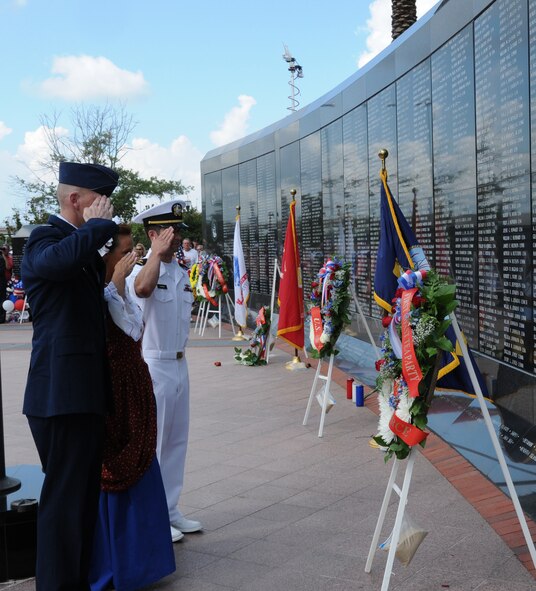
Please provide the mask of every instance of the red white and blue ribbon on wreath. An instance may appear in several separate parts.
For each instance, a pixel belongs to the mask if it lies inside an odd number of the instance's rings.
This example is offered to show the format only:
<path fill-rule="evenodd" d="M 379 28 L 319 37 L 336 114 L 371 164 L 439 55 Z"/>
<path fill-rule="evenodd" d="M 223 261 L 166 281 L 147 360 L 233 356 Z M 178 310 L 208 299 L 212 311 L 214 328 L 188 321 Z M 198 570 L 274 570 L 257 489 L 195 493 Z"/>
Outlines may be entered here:
<path fill-rule="evenodd" d="M 332 326 L 330 318 L 331 314 L 331 300 L 334 287 L 333 282 L 335 278 L 335 273 L 343 267 L 340 261 L 329 259 L 324 264 L 317 274 L 317 280 L 312 284 L 313 290 L 311 297 L 311 301 L 316 304 L 310 310 L 313 334 L 314 338 L 312 344 L 317 351 L 321 351 L 325 344 L 321 338 L 324 332 L 327 334 L 332 334 Z"/>
<path fill-rule="evenodd" d="M 399 287 L 393 300 L 392 317 L 386 317 L 384 324 L 388 323 L 388 332 L 393 352 L 402 362 L 402 375 L 408 387 L 409 397 L 416 399 L 419 395 L 419 384 L 423 378 L 421 369 L 415 353 L 413 335 L 413 330 L 411 324 L 411 305 L 420 305 L 421 296 L 419 290 L 426 276 L 426 270 L 418 271 L 407 270 L 398 280 Z M 388 426 L 392 432 L 409 446 L 416 445 L 425 439 L 429 434 L 402 419 L 394 412 Z M 398 332 L 398 325 L 401 329 L 401 339 Z"/>
<path fill-rule="evenodd" d="M 218 307 L 218 302 L 214 297 L 220 286 L 222 293 L 228 293 L 228 288 L 222 272 L 223 266 L 223 261 L 218 255 L 212 255 L 211 257 L 203 262 L 202 275 L 206 274 L 206 282 L 202 276 L 201 278 L 203 289 L 203 295 L 214 307 Z"/>

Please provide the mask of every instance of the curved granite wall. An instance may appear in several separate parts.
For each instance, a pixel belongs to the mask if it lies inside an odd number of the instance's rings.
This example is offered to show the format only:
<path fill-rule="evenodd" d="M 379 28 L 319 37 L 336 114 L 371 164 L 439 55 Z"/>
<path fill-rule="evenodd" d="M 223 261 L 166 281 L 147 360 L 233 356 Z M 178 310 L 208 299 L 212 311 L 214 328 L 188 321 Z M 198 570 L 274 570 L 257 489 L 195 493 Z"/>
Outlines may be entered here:
<path fill-rule="evenodd" d="M 269 301 L 274 261 L 281 252 L 292 187 L 297 189 L 297 216 L 305 290 L 327 254 L 338 254 L 353 262 L 358 299 L 375 328 L 380 313 L 372 299 L 372 283 L 379 232 L 379 148 L 387 148 L 390 186 L 433 266 L 456 279 L 460 304 L 458 318 L 483 372 L 493 404 L 492 412 L 526 508 L 536 515 L 532 499 L 536 481 L 535 337 L 533 315 L 536 286 L 532 265 L 536 252 L 536 194 L 531 163 L 536 152 L 536 0 L 449 0 L 442 2 L 363 69 L 312 104 L 265 129 L 222 148 L 209 152 L 201 163 L 205 233 L 209 246 L 225 257 L 231 257 L 236 204 L 241 206 L 242 235 L 253 292 L 253 308 Z M 452 394 L 437 398 L 431 411 L 431 426 L 498 484 L 502 479 L 474 400 Z M 356 321 L 351 330 L 359 339 L 345 337 L 342 359 L 346 370 L 360 376 L 357 349 L 363 351 L 361 328 Z"/>

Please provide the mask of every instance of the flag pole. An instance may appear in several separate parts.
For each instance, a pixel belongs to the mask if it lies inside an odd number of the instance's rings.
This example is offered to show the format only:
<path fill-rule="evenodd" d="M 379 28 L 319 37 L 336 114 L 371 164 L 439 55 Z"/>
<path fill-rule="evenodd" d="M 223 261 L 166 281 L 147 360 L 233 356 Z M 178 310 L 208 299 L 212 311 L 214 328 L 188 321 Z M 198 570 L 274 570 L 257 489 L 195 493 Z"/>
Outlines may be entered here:
<path fill-rule="evenodd" d="M 239 341 L 248 340 L 248 336 L 247 338 L 242 330 L 242 326 L 237 322 L 238 330 L 236 334 L 232 338 L 233 341 Z M 235 208 L 237 212 L 236 219 L 239 220 L 240 218 L 240 212 L 241 208 L 238 204 Z"/>
<path fill-rule="evenodd" d="M 266 354 L 266 363 L 268 364 L 270 356 L 270 345 L 274 342 L 277 337 L 277 328 L 276 330 L 276 334 L 272 336 L 272 327 L 274 324 L 274 315 L 275 297 L 276 285 L 277 277 L 280 276 L 280 270 L 277 257 L 274 260 L 274 269 L 272 285 L 271 301 L 270 305 L 271 323 L 271 327 L 267 337 Z"/>
<path fill-rule="evenodd" d="M 306 366 L 304 362 L 302 362 L 299 356 L 298 349 L 294 347 L 294 355 L 293 359 L 285 364 L 286 369 L 293 371 L 293 370 L 297 370 L 306 369 Z"/>
<path fill-rule="evenodd" d="M 385 171 L 386 178 L 387 180 L 387 172 L 386 168 L 385 161 L 389 154 L 388 150 L 384 148 L 381 148 L 378 153 L 378 157 L 380 158 L 381 162 L 381 171 Z M 370 447 L 375 448 L 380 448 L 379 444 L 372 438 L 368 442 Z M 375 351 L 378 356 L 378 350 L 375 345 Z"/>
<path fill-rule="evenodd" d="M 382 171 L 386 171 L 385 161 L 389 154 L 388 150 L 384 148 L 383 148 L 379 150 L 378 155 L 382 162 L 381 169 Z"/>
<path fill-rule="evenodd" d="M 294 346 L 294 354 L 293 359 L 285 364 L 285 368 L 292 371 L 297 370 L 301 370 L 306 369 L 306 363 L 302 362 L 299 356 L 298 348 Z M 295 204 L 297 191 L 294 187 L 290 191 L 290 193 L 292 200 L 290 207 L 291 209 L 289 221 L 290 222 L 293 215 L 292 210 L 292 204 Z M 282 262 L 282 268 L 284 268 L 284 260 Z M 286 243 L 287 236 L 285 236 L 285 241 Z M 296 230 L 294 224 L 294 233 Z M 303 317 L 302 319 L 302 325 L 303 323 Z M 283 255 L 283 260 L 285 256 Z M 288 226 L 287 231 L 288 233 Z M 301 278 L 300 281 L 301 284 Z M 305 346 L 304 349 L 305 352 Z"/>
<path fill-rule="evenodd" d="M 6 495 L 11 492 L 18 490 L 21 486 L 21 481 L 6 475 L 4 441 L 3 419 L 2 396 L 1 362 L 0 364 L 0 495 Z"/>
<path fill-rule="evenodd" d="M 463 337 L 454 312 L 451 312 L 450 316 L 454 330 L 462 352 L 463 356 L 466 360 L 467 369 L 478 401 L 487 430 L 495 452 L 512 502 L 531 558 L 534 566 L 536 567 L 536 549 L 522 508 L 502 449 L 497 435 L 474 368 L 474 362 L 469 355 L 467 346 Z"/>

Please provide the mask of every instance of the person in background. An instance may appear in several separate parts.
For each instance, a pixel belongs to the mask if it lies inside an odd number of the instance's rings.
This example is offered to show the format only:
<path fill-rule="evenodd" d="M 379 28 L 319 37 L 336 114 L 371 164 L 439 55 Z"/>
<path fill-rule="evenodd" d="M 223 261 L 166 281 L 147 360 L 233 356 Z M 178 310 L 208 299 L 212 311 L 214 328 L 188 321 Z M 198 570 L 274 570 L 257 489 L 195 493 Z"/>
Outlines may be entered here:
<path fill-rule="evenodd" d="M 197 249 L 196 248 L 198 255 L 198 261 L 202 261 L 201 260 L 205 255 L 206 257 L 206 252 L 202 244 L 198 244 Z"/>
<path fill-rule="evenodd" d="M 132 220 L 136 223 L 143 223 L 151 244 L 150 255 L 136 265 L 127 281 L 129 291 L 143 311 L 145 326 L 142 345 L 143 355 L 151 373 L 157 405 L 157 456 L 160 464 L 167 500 L 172 539 L 177 542 L 184 534 L 202 530 L 201 522 L 185 518 L 177 507 L 183 485 L 189 426 L 189 379 L 185 350 L 188 339 L 193 296 L 187 271 L 176 262 L 175 254 L 181 244 L 182 215 L 184 201 L 174 200 L 156 206 L 141 213 Z"/>
<path fill-rule="evenodd" d="M 132 591 L 151 584 L 175 571 L 175 562 L 170 533 L 166 498 L 159 466 L 156 457 L 156 406 L 151 378 L 148 368 L 141 355 L 141 340 L 143 325 L 141 309 L 130 299 L 124 283 L 138 259 L 132 248 L 131 228 L 120 224 L 119 230 L 112 242 L 101 249 L 106 268 L 105 299 L 108 307 L 107 328 L 107 350 L 110 363 L 114 412 L 106 419 L 106 437 L 102 470 L 99 516 L 95 533 L 90 580 L 92 591 L 102 591 L 112 587 L 118 591 Z"/>
<path fill-rule="evenodd" d="M 60 213 L 49 217 L 48 224 L 36 227 L 29 236 L 22 263 L 22 277 L 33 315 L 32 350 L 23 406 L 45 474 L 39 502 L 37 525 L 36 591 L 87 590 L 94 529 L 98 512 L 105 418 L 111 404 L 111 387 L 105 340 L 104 265 L 97 250 L 117 232 L 117 225 L 112 221 L 113 207 L 109 198 L 118 183 L 118 173 L 102 165 L 61 162 L 59 168 L 59 183 L 57 191 Z"/>
<path fill-rule="evenodd" d="M 138 260 L 144 258 L 146 255 L 146 251 L 145 246 L 141 243 L 137 243 L 134 248 L 134 251 Z"/>
<path fill-rule="evenodd" d="M 6 282 L 9 282 L 11 280 L 13 267 L 13 258 L 10 254 L 8 245 L 4 244 L 1 248 L 0 252 L 5 263 L 5 272 Z"/>
<path fill-rule="evenodd" d="M 1 302 L 3 303 L 7 296 L 7 286 L 8 282 L 7 277 L 7 272 L 6 260 L 4 254 L 4 247 L 2 247 L 2 257 L 0 257 L 0 290 Z M 6 312 L 3 306 L 0 310 L 0 323 L 5 323 L 6 319 Z"/>
<path fill-rule="evenodd" d="M 192 244 L 190 238 L 184 238 L 182 242 L 183 257 L 183 261 L 185 265 L 190 270 L 192 266 L 198 262 L 198 254 L 196 250 L 192 248 Z"/>

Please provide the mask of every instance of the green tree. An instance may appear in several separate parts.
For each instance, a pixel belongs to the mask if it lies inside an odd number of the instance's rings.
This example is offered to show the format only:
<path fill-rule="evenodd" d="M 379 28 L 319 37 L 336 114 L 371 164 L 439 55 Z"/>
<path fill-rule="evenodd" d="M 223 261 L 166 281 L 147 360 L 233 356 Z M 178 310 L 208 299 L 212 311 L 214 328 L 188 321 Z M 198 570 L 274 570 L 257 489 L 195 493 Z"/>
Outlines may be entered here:
<path fill-rule="evenodd" d="M 188 225 L 188 229 L 184 229 L 182 235 L 191 239 L 194 239 L 200 242 L 202 241 L 202 213 L 194 207 L 190 207 L 185 213 L 184 211 L 183 219 L 185 224 Z"/>
<path fill-rule="evenodd" d="M 93 106 L 78 106 L 71 111 L 72 134 L 67 136 L 63 133 L 59 124 L 59 114 L 55 113 L 51 116 L 43 115 L 41 119 L 49 155 L 38 165 L 42 172 L 51 173 L 57 178 L 58 164 L 63 161 L 88 162 L 108 166 L 118 171 L 120 177 L 119 184 L 111 197 L 115 214 L 125 221 L 130 221 L 137 211 L 137 203 L 142 198 L 169 199 L 181 195 L 186 195 L 193 187 L 183 185 L 181 181 L 168 180 L 155 177 L 147 179 L 141 177 L 139 173 L 121 165 L 121 161 L 128 149 L 127 142 L 136 124 L 122 105 L 118 107 L 107 105 L 103 107 Z M 36 174 L 35 180 L 29 181 L 19 177 L 14 178 L 16 185 L 25 198 L 28 207 L 24 212 L 14 207 L 12 217 L 3 221 L 10 235 L 24 223 L 33 224 L 45 223 L 51 213 L 57 213 L 59 208 L 56 198 L 56 190 L 57 182 L 46 182 Z"/>

